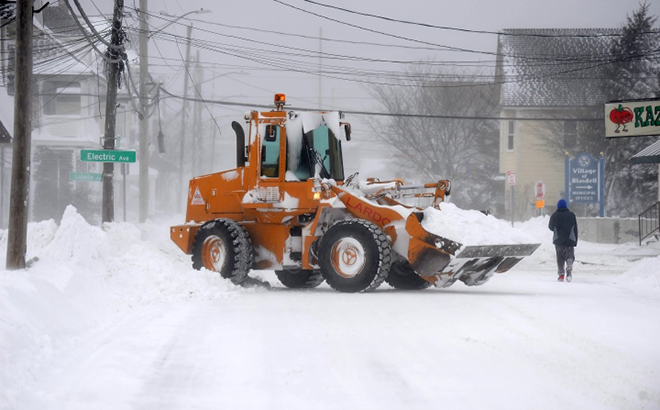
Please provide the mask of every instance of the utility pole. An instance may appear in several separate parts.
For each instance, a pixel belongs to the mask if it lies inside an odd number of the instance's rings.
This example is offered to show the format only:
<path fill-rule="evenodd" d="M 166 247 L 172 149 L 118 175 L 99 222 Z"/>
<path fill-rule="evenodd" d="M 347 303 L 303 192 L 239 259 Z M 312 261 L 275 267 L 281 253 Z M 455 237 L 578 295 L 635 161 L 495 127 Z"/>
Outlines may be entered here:
<path fill-rule="evenodd" d="M 140 120 L 139 151 L 138 159 L 139 165 L 139 222 L 144 222 L 148 216 L 150 191 L 149 186 L 149 125 L 147 85 L 148 79 L 148 28 L 147 19 L 148 9 L 147 0 L 140 0 L 139 21 L 139 40 L 140 84 L 139 90 L 140 98 L 140 109 L 142 116 Z"/>
<path fill-rule="evenodd" d="M 0 229 L 4 229 L 4 209 L 5 187 L 5 171 L 4 173 L 5 167 L 5 156 L 4 145 L 0 143 Z"/>
<path fill-rule="evenodd" d="M 28 204 L 30 169 L 32 77 L 33 63 L 32 54 L 33 38 L 33 19 L 32 0 L 18 0 L 16 4 L 16 37 L 15 72 L 14 129 L 12 175 L 11 183 L 8 238 L 6 260 L 6 270 L 24 269 L 26 265 Z"/>
<path fill-rule="evenodd" d="M 113 150 L 116 146 L 116 111 L 117 89 L 119 77 L 119 66 L 121 55 L 121 28 L 123 16 L 123 12 L 124 0 L 115 0 L 111 37 L 111 45 L 109 48 L 109 53 L 107 85 L 106 102 L 106 116 L 103 145 L 103 150 Z M 114 222 L 114 163 L 106 161 L 103 165 L 103 191 L 102 222 Z"/>
<path fill-rule="evenodd" d="M 319 57 L 318 80 L 318 110 L 322 110 L 322 73 L 322 43 L 323 39 L 322 28 L 321 26 L 319 29 Z"/>
<path fill-rule="evenodd" d="M 199 174 L 200 159 L 204 150 L 203 143 L 202 109 L 201 104 L 202 95 L 201 90 L 203 80 L 202 71 L 200 64 L 200 51 L 196 50 L 196 62 L 193 80 L 198 99 L 195 102 L 193 109 L 193 131 L 194 129 L 191 153 L 192 155 L 192 176 L 195 176 Z"/>
<path fill-rule="evenodd" d="M 182 117 L 181 122 L 180 143 L 179 170 L 179 182 L 177 206 L 177 212 L 181 213 L 181 198 L 183 198 L 184 186 L 184 163 L 185 143 L 187 108 L 188 80 L 189 81 L 188 69 L 190 64 L 190 55 L 191 39 L 192 25 L 189 25 L 187 29 L 187 36 L 186 59 L 184 70 L 185 70 L 184 81 L 184 85 L 182 107 Z"/>
<path fill-rule="evenodd" d="M 215 172 L 215 162 L 216 140 L 216 132 L 218 128 L 212 113 L 213 126 L 212 130 L 211 151 L 210 165 L 209 172 Z M 215 101 L 215 81 L 213 81 L 212 88 L 212 97 L 211 99 Z"/>

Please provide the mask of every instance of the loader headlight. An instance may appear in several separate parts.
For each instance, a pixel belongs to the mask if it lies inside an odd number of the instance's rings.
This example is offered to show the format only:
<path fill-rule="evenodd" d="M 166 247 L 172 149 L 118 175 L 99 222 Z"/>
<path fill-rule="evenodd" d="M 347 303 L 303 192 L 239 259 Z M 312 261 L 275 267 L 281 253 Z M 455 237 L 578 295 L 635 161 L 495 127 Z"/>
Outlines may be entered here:
<path fill-rule="evenodd" d="M 315 200 L 319 200 L 321 199 L 321 195 L 320 192 L 314 192 L 313 195 L 313 199 Z"/>

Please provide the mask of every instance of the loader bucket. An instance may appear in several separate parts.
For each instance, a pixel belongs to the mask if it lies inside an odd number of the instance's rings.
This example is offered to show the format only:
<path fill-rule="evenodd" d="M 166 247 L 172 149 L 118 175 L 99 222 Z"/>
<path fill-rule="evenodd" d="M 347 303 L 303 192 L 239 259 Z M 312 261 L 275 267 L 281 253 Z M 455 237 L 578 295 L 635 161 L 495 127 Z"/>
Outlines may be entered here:
<path fill-rule="evenodd" d="M 496 273 L 502 273 L 507 271 L 525 257 L 531 255 L 541 244 L 490 245 L 464 246 L 459 243 L 426 231 L 421 225 L 423 213 L 413 212 L 406 221 L 406 229 L 410 236 L 408 255 L 408 261 L 415 272 L 426 280 L 432 283 L 437 287 L 448 287 L 458 279 L 470 286 L 483 284 L 487 281 Z"/>

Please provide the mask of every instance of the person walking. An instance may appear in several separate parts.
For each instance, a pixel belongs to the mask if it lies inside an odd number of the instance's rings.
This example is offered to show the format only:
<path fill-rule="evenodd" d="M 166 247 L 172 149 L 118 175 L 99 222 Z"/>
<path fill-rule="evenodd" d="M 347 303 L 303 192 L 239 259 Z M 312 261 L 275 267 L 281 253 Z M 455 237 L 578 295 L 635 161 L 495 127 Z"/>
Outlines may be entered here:
<path fill-rule="evenodd" d="M 575 259 L 574 250 L 578 242 L 578 224 L 575 214 L 568 209 L 565 199 L 560 199 L 557 204 L 557 209 L 551 216 L 548 227 L 553 233 L 553 244 L 555 245 L 558 270 L 558 281 L 564 281 L 564 271 L 566 274 L 566 281 L 570 282 L 572 278 L 573 263 Z"/>

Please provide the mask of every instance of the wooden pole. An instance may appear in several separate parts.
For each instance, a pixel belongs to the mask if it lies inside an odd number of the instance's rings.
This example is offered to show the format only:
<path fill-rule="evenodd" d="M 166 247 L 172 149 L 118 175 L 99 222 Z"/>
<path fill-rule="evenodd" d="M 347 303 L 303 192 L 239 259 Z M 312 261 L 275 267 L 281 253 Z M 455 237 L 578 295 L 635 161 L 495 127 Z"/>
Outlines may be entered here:
<path fill-rule="evenodd" d="M 145 222 L 148 216 L 149 210 L 149 197 L 150 193 L 149 180 L 149 119 L 148 92 L 147 87 L 148 79 L 148 26 L 147 22 L 148 8 L 147 0 L 140 0 L 139 28 L 140 80 L 140 108 L 142 115 L 140 122 L 139 149 L 138 159 L 139 165 L 139 222 Z"/>
<path fill-rule="evenodd" d="M 5 193 L 5 156 L 4 145 L 0 144 L 0 229 L 4 229 L 4 213 L 5 215 L 4 208 L 4 200 L 6 196 Z"/>
<path fill-rule="evenodd" d="M 119 47 L 121 43 L 120 33 L 122 24 L 124 0 L 115 0 L 111 38 L 111 45 L 116 47 L 111 47 L 109 54 L 111 59 L 108 63 L 108 77 L 106 101 L 106 117 L 103 148 L 107 150 L 111 150 L 115 149 L 116 135 L 116 110 L 117 90 L 119 75 L 119 61 L 117 61 L 120 57 Z M 113 182 L 114 174 L 114 163 L 110 162 L 105 162 L 103 166 L 103 195 L 102 218 L 102 222 L 114 222 L 114 186 Z"/>
<path fill-rule="evenodd" d="M 181 212 L 182 201 L 184 198 L 184 168 L 185 140 L 186 128 L 187 106 L 188 83 L 189 79 L 188 73 L 190 62 L 190 53 L 191 41 L 192 25 L 189 25 L 187 29 L 187 40 L 186 57 L 184 77 L 184 88 L 183 92 L 181 128 L 180 137 L 179 169 L 179 185 L 178 190 L 179 194 L 177 200 L 177 212 Z"/>
<path fill-rule="evenodd" d="M 33 60 L 32 55 L 32 44 L 33 21 L 32 0 L 18 0 L 16 4 L 16 26 L 15 83 L 16 90 L 14 104 L 14 128 L 12 172 L 10 200 L 8 242 L 7 247 L 6 270 L 24 269 L 26 265 L 28 205 L 30 166 L 31 125 L 32 79 Z"/>

